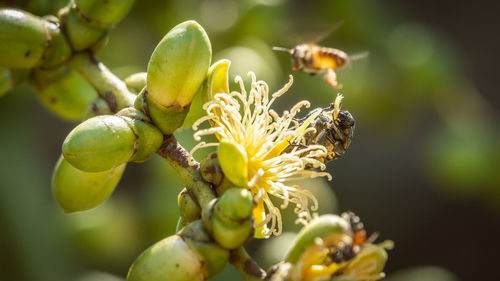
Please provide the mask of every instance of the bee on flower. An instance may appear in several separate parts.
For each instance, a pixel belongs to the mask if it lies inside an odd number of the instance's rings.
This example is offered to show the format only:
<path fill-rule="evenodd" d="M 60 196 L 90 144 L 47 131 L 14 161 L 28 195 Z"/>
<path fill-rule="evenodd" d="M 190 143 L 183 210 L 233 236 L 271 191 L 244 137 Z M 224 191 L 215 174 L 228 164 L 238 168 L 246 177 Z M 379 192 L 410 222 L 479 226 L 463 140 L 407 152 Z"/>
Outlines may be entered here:
<path fill-rule="evenodd" d="M 358 239 L 360 223 L 359 218 L 350 211 L 341 215 L 323 215 L 315 218 L 298 233 L 287 254 L 285 260 L 271 267 L 265 280 L 274 281 L 343 281 L 347 280 L 356 281 L 372 281 L 382 279 L 385 275 L 383 271 L 388 258 L 387 251 L 393 248 L 393 242 L 389 240 L 373 245 L 374 238 L 363 242 L 356 251 L 342 259 L 338 260 L 331 254 L 356 244 Z"/>
<path fill-rule="evenodd" d="M 200 142 L 190 151 L 191 155 L 200 148 L 218 145 L 218 159 L 224 175 L 233 185 L 248 189 L 254 198 L 255 205 L 253 211 L 255 223 L 255 238 L 268 238 L 271 234 L 278 235 L 282 232 L 282 221 L 280 209 L 273 204 L 270 196 L 274 196 L 283 200 L 280 208 L 286 208 L 290 202 L 295 205 L 295 212 L 298 216 L 297 222 L 306 223 L 312 219 L 312 213 L 318 209 L 317 200 L 311 192 L 297 185 L 290 185 L 290 181 L 305 178 L 326 177 L 331 181 L 331 175 L 324 171 L 326 165 L 319 160 L 326 156 L 328 150 L 322 145 L 295 146 L 292 150 L 285 150 L 290 144 L 302 139 L 312 129 L 310 125 L 321 112 L 316 112 L 310 115 L 300 124 L 294 120 L 301 109 L 310 106 L 309 101 L 302 101 L 280 115 L 271 109 L 272 104 L 290 88 L 293 82 L 292 75 L 283 88 L 273 94 L 269 94 L 269 86 L 263 81 L 257 80 L 254 73 L 250 72 L 251 81 L 250 90 L 246 91 L 242 78 L 238 75 L 234 81 L 240 85 L 240 91 L 227 91 L 213 92 L 209 101 L 204 104 L 205 116 L 196 121 L 193 125 L 195 139 Z M 201 136 L 215 135 L 219 142 L 209 143 L 201 141 Z M 207 121 L 211 123 L 211 128 L 198 130 L 198 126 Z M 321 171 L 313 170 L 318 167 Z"/>

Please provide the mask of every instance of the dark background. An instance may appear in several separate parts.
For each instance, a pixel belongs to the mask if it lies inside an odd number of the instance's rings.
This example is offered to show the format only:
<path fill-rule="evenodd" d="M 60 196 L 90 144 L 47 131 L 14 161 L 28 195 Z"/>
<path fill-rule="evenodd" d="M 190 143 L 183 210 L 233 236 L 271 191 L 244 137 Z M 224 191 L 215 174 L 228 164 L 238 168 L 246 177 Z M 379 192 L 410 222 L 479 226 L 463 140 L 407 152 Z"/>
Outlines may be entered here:
<path fill-rule="evenodd" d="M 269 51 L 273 45 L 287 47 L 325 37 L 319 44 L 344 50 L 350 54 L 369 53 L 368 57 L 353 61 L 351 65 L 338 71 L 345 108 L 353 114 L 357 122 L 354 139 L 346 155 L 327 166 L 335 179 L 331 182 L 315 181 L 307 184 L 320 196 L 321 213 L 353 210 L 362 218 L 369 232 L 380 232 L 379 241 L 390 239 L 395 241 L 395 249 L 390 252 L 386 272 L 389 280 L 499 280 L 495 268 L 500 245 L 500 157 L 498 121 L 500 58 L 498 6 L 494 1 L 373 1 L 369 0 L 323 1 L 248 0 L 162 1 L 138 1 L 128 16 L 110 33 L 110 41 L 98 57 L 121 77 L 145 70 L 152 50 L 165 33 L 176 24 L 187 19 L 196 19 L 207 31 L 212 43 L 214 59 L 228 58 L 232 59 L 231 76 L 253 70 L 275 90 L 285 83 L 291 70 L 288 55 Z M 162 159 L 155 157 L 143 164 L 129 164 L 124 177 L 112 197 L 103 205 L 93 210 L 69 215 L 62 213 L 51 196 L 50 181 L 52 169 L 60 153 L 60 145 L 74 124 L 59 120 L 43 108 L 29 84 L 22 84 L 0 100 L 0 257 L 0 275 L 2 280 L 122 280 L 135 257 L 148 246 L 174 232 L 177 217 L 176 196 L 183 185 Z M 325 106 L 334 99 L 336 92 L 324 83 L 321 76 L 311 77 L 303 73 L 294 73 L 295 82 L 290 93 L 277 104 L 279 112 L 302 99 L 309 99 L 314 106 Z M 276 239 L 252 242 L 248 248 L 262 265 L 267 266 L 281 258 L 291 235 L 286 234 Z M 53 13 L 66 1 L 0 1 L 2 5 L 24 7 L 38 15 Z M 189 148 L 193 145 L 192 132 L 185 130 L 178 133 L 179 140 Z M 243 280 L 229 267 L 217 280 Z"/>

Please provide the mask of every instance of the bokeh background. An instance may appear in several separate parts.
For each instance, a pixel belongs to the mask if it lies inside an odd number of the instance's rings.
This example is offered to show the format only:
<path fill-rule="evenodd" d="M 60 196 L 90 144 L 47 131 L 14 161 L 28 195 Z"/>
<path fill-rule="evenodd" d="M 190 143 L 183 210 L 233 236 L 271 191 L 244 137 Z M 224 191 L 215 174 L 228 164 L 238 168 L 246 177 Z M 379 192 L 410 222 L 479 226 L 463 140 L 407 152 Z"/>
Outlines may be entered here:
<path fill-rule="evenodd" d="M 353 114 L 357 122 L 354 139 L 346 155 L 327 166 L 334 178 L 331 182 L 319 180 L 306 183 L 320 199 L 320 213 L 354 210 L 362 219 L 369 232 L 380 232 L 380 240 L 391 239 L 395 241 L 386 269 L 388 281 L 409 280 L 413 281 L 498 280 L 497 266 L 500 249 L 500 160 L 499 104 L 500 45 L 498 8 L 494 1 L 396 0 L 321 0 L 316 1 L 254 0 L 153 1 L 143 0 L 137 2 L 128 16 L 111 31 L 108 45 L 97 56 L 121 78 L 144 70 L 156 44 L 171 27 L 184 20 L 195 19 L 207 30 L 213 46 L 214 59 L 227 58 L 232 59 L 231 76 L 253 70 L 275 90 L 287 81 L 291 63 L 288 54 L 270 51 L 272 46 L 290 47 L 322 38 L 321 45 L 338 48 L 352 55 L 369 53 L 337 72 L 345 98 L 343 106 Z M 31 86 L 26 82 L 0 99 L 0 280 L 44 280 L 111 281 L 124 280 L 128 267 L 143 249 L 174 232 L 178 215 L 176 197 L 183 185 L 165 161 L 156 156 L 142 164 L 129 164 L 121 182 L 110 199 L 94 210 L 67 215 L 61 211 L 52 197 L 50 187 L 51 174 L 65 136 L 75 125 L 58 119 L 43 108 Z M 294 72 L 295 82 L 290 93 L 277 104 L 278 112 L 303 99 L 309 99 L 315 107 L 328 105 L 338 92 L 325 84 L 321 77 Z M 265 241 L 252 241 L 247 248 L 262 266 L 266 267 L 282 258 L 297 226 L 293 226 L 293 213 L 289 207 L 285 235 Z M 20 0 L 16 1 L 0 1 L 0 5 L 26 9 L 38 15 L 54 14 L 66 1 Z M 244 280 L 229 265 L 216 280 Z M 176 134 L 185 147 L 193 147 L 192 131 L 186 129 Z"/>

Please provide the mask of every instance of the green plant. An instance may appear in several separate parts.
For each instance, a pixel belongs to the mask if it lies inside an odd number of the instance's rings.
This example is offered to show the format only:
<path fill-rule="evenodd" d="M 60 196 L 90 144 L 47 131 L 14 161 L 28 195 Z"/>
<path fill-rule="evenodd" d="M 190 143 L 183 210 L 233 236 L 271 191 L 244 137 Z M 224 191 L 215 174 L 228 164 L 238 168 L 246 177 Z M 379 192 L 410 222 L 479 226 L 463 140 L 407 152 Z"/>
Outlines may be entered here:
<path fill-rule="evenodd" d="M 317 177 L 330 177 L 322 160 L 329 151 L 321 144 L 303 146 L 294 144 L 306 137 L 320 111 L 313 114 L 300 124 L 295 121 L 296 114 L 310 103 L 302 101 L 280 116 L 270 106 L 292 86 L 293 78 L 279 91 L 270 95 L 268 85 L 251 74 L 250 92 L 246 90 L 241 77 L 235 77 L 240 86 L 239 92 L 230 92 L 228 82 L 229 60 L 221 60 L 211 65 L 211 44 L 205 30 L 195 21 L 186 21 L 172 28 L 158 44 L 149 61 L 147 72 L 133 75 L 122 82 L 94 56 L 105 44 L 108 31 L 126 15 L 134 1 L 73 0 L 55 17 L 38 17 L 21 10 L 0 9 L 0 39 L 7 44 L 0 45 L 1 89 L 5 92 L 24 78 L 34 84 L 44 105 L 55 114 L 63 118 L 82 122 L 68 134 L 62 146 L 62 155 L 54 170 L 52 186 L 55 198 L 65 212 L 82 211 L 96 206 L 108 198 L 117 184 L 128 162 L 143 162 L 156 153 L 165 159 L 175 170 L 186 186 L 179 196 L 180 214 L 178 232 L 151 246 L 131 266 L 127 280 L 205 280 L 219 273 L 230 261 L 247 280 L 284 280 L 372 280 L 380 278 L 387 258 L 385 249 L 391 247 L 390 243 L 375 245 L 364 241 L 357 243 L 358 230 L 349 216 L 328 215 L 316 217 L 317 201 L 311 191 L 296 185 L 287 185 L 289 180 Z M 280 209 L 273 204 L 270 194 L 283 200 L 281 208 L 293 203 L 299 220 L 305 226 L 293 244 L 287 258 L 266 273 L 248 255 L 243 246 L 251 238 L 265 238 L 281 234 L 282 224 Z M 186 124 L 193 99 L 200 90 L 203 103 L 202 114 L 194 117 L 195 139 L 200 143 L 189 153 L 171 134 Z M 214 145 L 219 149 L 198 163 L 192 156 L 197 149 Z M 210 144 L 200 140 L 204 135 L 215 135 L 217 140 Z M 196 130 L 204 121 L 208 121 L 209 127 Z"/>

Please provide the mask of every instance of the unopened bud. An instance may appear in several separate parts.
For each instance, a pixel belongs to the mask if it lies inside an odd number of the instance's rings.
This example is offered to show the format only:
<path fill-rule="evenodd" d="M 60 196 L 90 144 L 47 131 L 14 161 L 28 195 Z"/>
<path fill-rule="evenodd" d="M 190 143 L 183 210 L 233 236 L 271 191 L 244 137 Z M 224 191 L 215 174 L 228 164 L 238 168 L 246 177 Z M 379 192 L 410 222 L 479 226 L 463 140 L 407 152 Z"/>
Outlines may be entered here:
<path fill-rule="evenodd" d="M 43 61 L 41 65 L 42 68 L 52 68 L 61 65 L 65 62 L 70 58 L 72 54 L 72 50 L 70 45 L 65 36 L 61 31 L 60 25 L 58 19 L 54 17 L 45 17 L 44 21 L 46 29 L 50 36 L 50 42 L 44 55 Z"/>
<path fill-rule="evenodd" d="M 253 230 L 253 225 L 252 212 L 253 206 L 251 193 L 247 190 L 242 188 L 230 188 L 222 195 L 214 206 L 211 218 L 212 233 L 215 240 L 224 248 L 231 249 L 237 248 L 247 241 L 251 235 Z"/>
<path fill-rule="evenodd" d="M 185 225 L 201 218 L 201 208 L 192 197 L 185 187 L 179 194 L 178 199 L 178 203 L 180 216 L 182 225 Z"/>
<path fill-rule="evenodd" d="M 12 9 L 1 9 L 0 12 L 0 66 L 11 68 L 31 68 L 37 65 L 41 62 L 50 37 L 46 30 L 44 21 L 42 19 L 24 11 Z"/>
<path fill-rule="evenodd" d="M 90 48 L 95 45 L 100 43 L 104 39 L 106 35 L 108 30 L 98 27 L 87 24 L 89 23 L 82 16 L 77 14 L 76 8 L 70 5 L 70 6 L 64 8 L 59 11 L 59 17 L 63 26 L 68 40 L 72 47 L 76 51 L 82 51 Z"/>
<path fill-rule="evenodd" d="M 13 83 L 11 75 L 11 71 L 7 68 L 3 67 L 0 67 L 0 97 L 1 97 L 13 88 Z"/>
<path fill-rule="evenodd" d="M 146 85 L 147 73 L 145 72 L 141 72 L 130 75 L 125 80 L 125 81 L 127 88 L 132 91 L 136 93 L 138 93 L 142 91 L 142 90 Z"/>
<path fill-rule="evenodd" d="M 144 161 L 159 148 L 162 142 L 163 138 L 162 134 L 152 125 L 148 123 L 145 115 L 134 109 L 121 112 L 115 116 L 97 116 L 89 119 L 80 124 L 69 133 L 64 142 L 62 148 L 64 157 L 74 166 L 79 169 L 90 172 L 96 172 L 103 171 L 122 164 L 129 161 Z"/>
<path fill-rule="evenodd" d="M 207 34 L 201 26 L 194 21 L 186 21 L 176 26 L 166 34 L 154 50 L 148 65 L 147 76 L 147 101 L 149 109 L 149 113 L 154 123 L 157 124 L 164 134 L 171 134 L 173 131 L 181 126 L 189 110 L 189 107 L 194 97 L 207 75 L 211 59 L 211 46 Z"/>
<path fill-rule="evenodd" d="M 205 81 L 203 85 L 202 95 L 202 99 L 203 103 L 205 103 L 212 100 L 214 95 L 218 93 L 229 93 L 228 72 L 230 64 L 230 61 L 226 59 L 222 59 L 215 63 L 210 67 L 208 77 Z"/>
<path fill-rule="evenodd" d="M 222 248 L 212 241 L 210 241 L 209 237 L 204 231 L 202 221 L 196 221 L 186 226 L 180 233 L 168 237 L 158 242 L 141 254 L 130 268 L 127 277 L 127 281 L 200 281 L 207 280 L 221 271 L 227 263 L 229 256 L 229 251 Z"/>
<path fill-rule="evenodd" d="M 152 121 L 144 113 L 137 109 L 133 108 L 126 108 L 115 114 L 118 116 L 123 118 L 128 124 L 136 137 L 135 147 L 135 151 L 130 161 L 139 162 L 146 161 L 150 156 L 156 152 L 163 142 L 163 136 L 159 130 L 155 126 L 150 123 Z"/>
<path fill-rule="evenodd" d="M 80 121 L 85 114 L 88 106 L 93 100 L 97 98 L 97 93 L 91 85 L 77 73 L 66 66 L 53 70 L 47 70 L 37 69 L 33 72 L 32 81 L 35 85 L 37 95 L 46 108 L 57 116 L 70 121 Z"/>
<path fill-rule="evenodd" d="M 200 171 L 203 178 L 206 181 L 213 184 L 215 186 L 219 186 L 224 178 L 224 175 L 220 166 L 217 155 L 217 152 L 212 152 L 203 159 L 200 163 Z"/>
<path fill-rule="evenodd" d="M 248 184 L 248 160 L 246 152 L 243 146 L 231 141 L 226 140 L 222 140 L 219 144 L 218 151 L 218 155 L 219 163 L 224 174 L 226 178 L 236 186 L 246 188 Z"/>
<path fill-rule="evenodd" d="M 85 19 L 89 25 L 94 26 L 100 27 L 106 29 L 111 27 L 123 19 L 127 14 L 134 4 L 135 0 L 109 0 L 105 1 L 99 0 L 75 0 L 75 4 L 77 8 L 79 15 Z"/>
<path fill-rule="evenodd" d="M 127 164 L 123 164 L 105 171 L 93 173 L 82 171 L 74 167 L 61 156 L 56 165 L 52 178 L 52 191 L 55 198 L 61 208 L 67 213 L 78 211 L 86 210 L 97 206 L 109 197 L 118 183 Z"/>
<path fill-rule="evenodd" d="M 113 113 L 107 102 L 103 98 L 99 97 L 98 97 L 88 105 L 84 112 L 82 120 L 86 120 L 93 117 L 100 115 L 112 115 Z"/>

